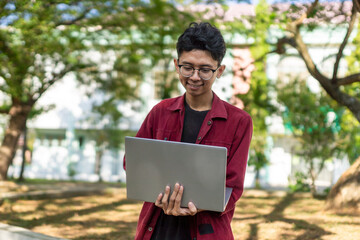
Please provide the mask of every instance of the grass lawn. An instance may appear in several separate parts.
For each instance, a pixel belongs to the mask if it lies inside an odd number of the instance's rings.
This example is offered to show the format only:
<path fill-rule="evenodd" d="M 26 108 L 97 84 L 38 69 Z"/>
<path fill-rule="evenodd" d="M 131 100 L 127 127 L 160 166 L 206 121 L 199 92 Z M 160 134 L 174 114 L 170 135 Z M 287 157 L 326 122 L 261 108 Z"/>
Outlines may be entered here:
<path fill-rule="evenodd" d="M 5 200 L 0 207 L 0 222 L 22 227 L 44 234 L 71 239 L 83 240 L 98 239 L 113 239 L 122 240 L 133 239 L 139 212 L 141 207 L 141 202 L 127 200 L 125 188 L 111 188 L 108 194 L 100 196 L 87 196 L 67 198 L 34 200 Z M 238 202 L 232 225 L 235 239 L 248 240 L 263 240 L 267 239 L 284 240 L 320 239 L 325 240 L 353 240 L 360 239 L 360 214 L 353 212 L 343 213 L 327 212 L 323 211 L 324 200 L 311 198 L 309 194 L 295 194 L 291 195 L 284 192 L 270 192 L 255 190 L 245 190 L 244 196 Z"/>

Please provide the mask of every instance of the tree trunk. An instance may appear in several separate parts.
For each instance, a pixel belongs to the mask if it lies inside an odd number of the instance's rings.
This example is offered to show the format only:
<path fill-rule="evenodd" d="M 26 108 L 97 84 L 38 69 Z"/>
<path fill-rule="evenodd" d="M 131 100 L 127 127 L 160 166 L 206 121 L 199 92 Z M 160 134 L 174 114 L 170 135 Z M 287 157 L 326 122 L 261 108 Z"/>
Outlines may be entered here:
<path fill-rule="evenodd" d="M 328 210 L 333 209 L 337 209 L 352 208 L 360 211 L 360 156 L 352 165 L 349 169 L 344 172 L 337 182 L 331 189 L 326 201 L 326 206 L 324 207 Z"/>
<path fill-rule="evenodd" d="M 255 182 L 255 188 L 257 189 L 261 189 L 260 178 L 260 169 L 256 169 Z"/>
<path fill-rule="evenodd" d="M 98 181 L 101 182 L 102 182 L 101 173 L 101 163 L 103 154 L 103 150 L 101 149 L 100 149 L 96 152 L 95 167 L 95 175 L 96 173 L 99 177 Z"/>
<path fill-rule="evenodd" d="M 317 195 L 316 184 L 315 186 L 316 177 L 314 173 L 314 170 L 310 170 L 311 181 L 310 188 L 311 193 L 313 197 Z"/>
<path fill-rule="evenodd" d="M 315 180 L 316 182 L 316 177 L 317 177 L 315 173 L 316 170 L 315 169 L 313 159 L 308 159 L 307 162 L 309 162 L 309 174 L 311 179 L 310 190 L 312 194 L 312 196 L 316 196 L 317 192 L 316 189 Z"/>
<path fill-rule="evenodd" d="M 23 132 L 23 136 L 24 140 L 23 140 L 22 157 L 22 161 L 21 168 L 19 176 L 19 178 L 18 180 L 22 182 L 23 180 L 24 182 L 24 176 L 23 178 L 25 166 L 26 160 L 27 143 L 27 129 L 26 124 L 25 122 L 25 127 Z"/>
<path fill-rule="evenodd" d="M 34 103 L 25 103 L 18 101 L 13 100 L 13 103 L 10 109 L 9 114 L 10 118 L 8 124 L 2 143 L 0 147 L 0 181 L 7 180 L 7 175 L 8 169 L 11 163 L 16 151 L 17 144 L 19 137 L 24 129 L 26 121 Z"/>

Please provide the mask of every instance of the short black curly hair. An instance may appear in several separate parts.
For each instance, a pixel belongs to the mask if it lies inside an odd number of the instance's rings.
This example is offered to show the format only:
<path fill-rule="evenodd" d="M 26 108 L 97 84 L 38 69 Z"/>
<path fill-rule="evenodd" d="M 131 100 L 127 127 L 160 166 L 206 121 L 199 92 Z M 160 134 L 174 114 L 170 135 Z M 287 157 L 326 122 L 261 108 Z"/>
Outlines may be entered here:
<path fill-rule="evenodd" d="M 226 52 L 226 47 L 225 42 L 221 33 L 218 29 L 207 22 L 195 23 L 197 22 L 192 22 L 189 26 L 184 32 L 178 39 L 176 46 L 177 50 L 178 57 L 179 59 L 183 51 L 191 51 L 195 49 L 206 50 L 210 52 L 213 59 L 217 61 L 219 66 L 221 63 Z"/>

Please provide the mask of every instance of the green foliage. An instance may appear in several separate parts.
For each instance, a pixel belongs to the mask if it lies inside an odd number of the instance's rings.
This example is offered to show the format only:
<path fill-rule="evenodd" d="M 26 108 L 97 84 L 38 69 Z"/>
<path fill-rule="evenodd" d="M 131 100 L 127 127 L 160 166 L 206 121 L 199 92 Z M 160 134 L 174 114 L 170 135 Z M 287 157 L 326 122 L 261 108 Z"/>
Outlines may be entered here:
<path fill-rule="evenodd" d="M 51 110 L 55 108 L 55 106 L 56 105 L 52 104 L 50 105 L 49 105 L 45 107 L 34 107 L 29 114 L 28 118 L 31 119 L 35 118 L 40 115 Z"/>
<path fill-rule="evenodd" d="M 360 124 L 347 109 L 342 116 L 341 127 L 342 131 L 340 132 L 341 136 L 347 144 L 342 145 L 343 151 L 347 153 L 351 164 L 360 156 Z M 358 23 L 357 29 L 357 33 L 355 37 L 352 42 L 353 44 L 353 48 L 350 55 L 345 57 L 347 61 L 348 67 L 348 72 L 351 74 L 355 74 L 360 72 L 360 26 Z M 344 86 L 342 90 L 348 94 L 357 98 L 360 99 L 360 82 L 356 82 L 352 84 Z"/>
<path fill-rule="evenodd" d="M 75 176 L 76 174 L 76 163 L 74 162 L 69 162 L 67 166 L 68 174 L 69 177 L 71 178 Z"/>
<path fill-rule="evenodd" d="M 308 183 L 306 183 L 307 175 L 301 172 L 296 172 L 295 175 L 295 183 L 293 184 L 289 184 L 288 189 L 289 187 L 290 192 L 294 193 L 295 192 L 310 192 L 310 187 Z"/>
<path fill-rule="evenodd" d="M 342 138 L 351 144 L 345 145 L 344 149 L 348 154 L 351 164 L 360 155 L 360 124 L 353 116 L 349 111 L 345 111 L 342 119 L 341 128 L 345 131 L 341 132 Z M 346 57 L 347 62 L 349 67 L 348 72 L 354 74 L 360 72 L 360 25 L 358 25 L 357 30 L 357 35 L 353 40 L 353 44 L 354 48 L 350 55 Z M 360 98 L 360 83 L 357 82 L 350 85 L 344 86 L 343 90 L 350 95 L 355 97 Z"/>
<path fill-rule="evenodd" d="M 142 74 L 161 59 L 168 58 L 172 53 L 164 53 L 166 49 L 174 49 L 175 39 L 193 18 L 187 13 L 178 11 L 175 5 L 162 1 L 104 1 L 87 0 L 85 1 L 66 1 L 62 3 L 39 1 L 18 1 L 3 3 L 3 9 L 0 13 L 0 23 L 4 25 L 0 30 L 0 61 L 1 65 L 0 74 L 5 83 L 0 90 L 12 97 L 20 98 L 24 101 L 30 98 L 36 98 L 59 78 L 63 77 L 67 72 L 74 71 L 81 82 L 87 83 L 92 79 L 103 85 L 103 89 L 127 89 L 120 93 L 116 92 L 114 96 L 122 100 L 133 90 L 129 86 L 128 79 L 142 79 Z M 84 54 L 91 49 L 102 52 L 106 55 L 110 52 L 116 57 L 111 70 L 102 70 L 96 67 L 102 59 L 95 59 Z M 150 60 L 150 64 L 144 64 L 144 59 Z M 112 64 L 109 58 L 104 60 Z M 122 84 L 107 82 L 122 82 Z"/>
<path fill-rule="evenodd" d="M 87 136 L 95 140 L 96 147 L 97 149 L 95 150 L 102 150 L 109 149 L 113 150 L 120 149 L 124 143 L 124 140 L 125 136 L 135 136 L 136 132 L 135 131 L 127 130 L 121 130 L 116 128 L 112 128 L 108 126 L 103 127 L 105 128 L 94 130 L 87 130 L 86 133 Z"/>
<path fill-rule="evenodd" d="M 255 169 L 258 171 L 268 163 L 268 159 L 266 153 L 267 144 L 266 140 L 268 135 L 267 130 L 266 117 L 272 114 L 275 110 L 271 103 L 270 91 L 272 87 L 270 82 L 266 75 L 265 67 L 266 65 L 266 54 L 269 52 L 270 46 L 267 41 L 268 35 L 268 26 L 273 20 L 274 14 L 269 11 L 269 7 L 265 0 L 260 1 L 255 10 L 256 14 L 252 24 L 252 31 L 249 31 L 248 37 L 254 40 L 254 44 L 251 45 L 250 50 L 254 59 L 255 70 L 252 72 L 250 90 L 246 95 L 240 95 L 239 97 L 243 100 L 245 108 L 243 109 L 246 111 L 252 116 L 254 128 L 249 157 L 249 165 L 255 166 Z M 240 31 L 244 27 L 240 25 Z"/>
<path fill-rule="evenodd" d="M 352 42 L 354 48 L 349 56 L 346 57 L 346 58 L 348 65 L 348 69 L 350 73 L 356 73 L 360 71 L 360 46 L 359 48 L 360 42 L 360 25 L 358 25 L 357 30 L 357 34 L 353 40 Z M 359 85 L 358 84 L 357 89 L 359 89 Z M 358 92 L 358 97 L 360 94 L 360 92 Z"/>
<path fill-rule="evenodd" d="M 0 12 L 1 24 L 5 25 L 0 31 L 0 66 L 1 64 L 0 75 L 5 83 L 1 89 L 7 95 L 25 102 L 38 97 L 42 92 L 61 72 L 60 62 L 66 66 L 69 64 L 69 59 L 77 55 L 74 51 L 86 48 L 79 37 L 72 37 L 73 31 L 80 31 L 80 26 L 73 26 L 63 29 L 59 28 L 61 21 L 61 14 L 71 14 L 71 11 L 58 11 L 57 4 L 38 1 L 14 1 L 5 5 L 4 10 Z M 72 13 L 72 17 L 82 14 L 81 13 Z M 55 69 L 48 69 L 51 67 Z"/>
<path fill-rule="evenodd" d="M 339 147 L 342 152 L 346 155 L 347 155 L 351 165 L 360 155 L 360 124 L 351 113 L 350 111 L 346 109 L 343 113 L 341 117 L 340 125 L 340 129 L 339 133 L 340 139 L 342 139 L 341 143 Z"/>
<path fill-rule="evenodd" d="M 305 176 L 311 179 L 312 183 L 312 187 L 315 192 L 314 183 L 318 175 L 323 168 L 326 161 L 334 157 L 344 157 L 347 149 L 352 148 L 354 143 L 343 137 L 348 135 L 348 138 L 356 138 L 351 129 L 346 127 L 352 121 L 343 117 L 345 109 L 344 107 L 340 107 L 322 90 L 317 93 L 312 92 L 307 85 L 305 81 L 296 79 L 287 84 L 281 83 L 278 84 L 278 100 L 281 105 L 280 111 L 285 125 L 291 133 L 297 140 L 297 144 L 294 149 L 295 154 L 301 157 L 306 162 L 308 170 Z M 355 119 L 350 120 L 355 121 Z"/>
<path fill-rule="evenodd" d="M 140 98 L 137 90 L 144 78 L 144 73 L 149 71 L 163 59 L 172 60 L 176 40 L 179 35 L 194 18 L 190 13 L 178 11 L 177 4 L 164 1 L 119 1 L 115 0 L 103 1 L 88 0 L 82 1 L 58 1 L 18 1 L 6 1 L 1 3 L 0 20 L 1 27 L 0 32 L 0 90 L 5 96 L 8 101 L 1 104 L 0 111 L 4 112 L 8 111 L 14 101 L 32 105 L 55 83 L 71 72 L 75 74 L 80 84 L 92 86 L 88 89 L 88 94 L 101 93 L 104 97 L 103 101 L 95 103 L 93 110 L 96 115 L 91 121 L 96 122 L 104 118 L 110 118 L 110 123 L 106 127 L 109 131 L 115 128 L 122 116 L 118 106 L 123 100 L 136 99 Z M 45 109 L 34 109 L 30 114 L 31 118 L 51 108 L 50 106 Z M 165 92 L 164 97 L 168 96 L 175 86 L 171 85 Z M 104 140 L 110 139 L 104 136 Z"/>
<path fill-rule="evenodd" d="M 313 93 L 306 84 L 306 82 L 297 79 L 281 87 L 279 82 L 278 91 L 278 100 L 285 108 L 281 110 L 282 116 L 285 124 L 289 125 L 293 136 L 299 140 L 300 146 L 296 151 L 297 154 L 310 160 L 315 158 L 319 158 L 325 160 L 333 156 L 338 151 L 341 140 L 339 136 L 340 126 L 340 122 L 344 109 L 336 106 L 335 102 L 331 99 L 322 90 L 318 93 Z"/>

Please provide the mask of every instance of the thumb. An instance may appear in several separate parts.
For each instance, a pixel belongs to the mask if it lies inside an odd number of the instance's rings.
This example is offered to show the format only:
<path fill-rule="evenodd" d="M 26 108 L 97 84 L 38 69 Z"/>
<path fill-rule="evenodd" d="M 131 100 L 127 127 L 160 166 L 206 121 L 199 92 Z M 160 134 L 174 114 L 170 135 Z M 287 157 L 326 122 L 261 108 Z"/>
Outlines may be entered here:
<path fill-rule="evenodd" d="M 188 205 L 188 207 L 190 211 L 191 215 L 195 215 L 197 213 L 197 209 L 195 205 L 193 204 L 195 203 L 189 202 Z"/>

